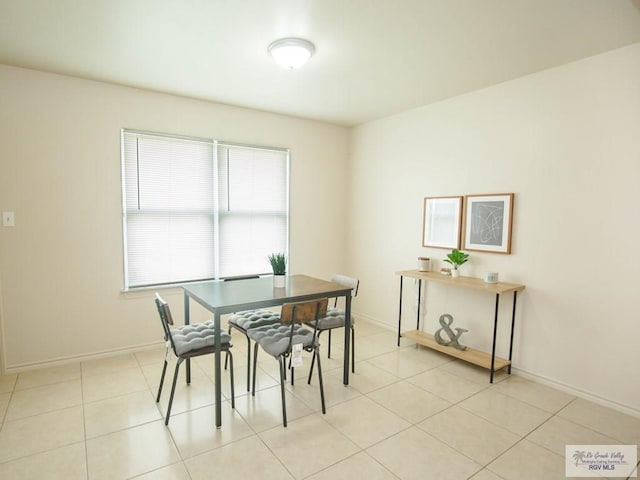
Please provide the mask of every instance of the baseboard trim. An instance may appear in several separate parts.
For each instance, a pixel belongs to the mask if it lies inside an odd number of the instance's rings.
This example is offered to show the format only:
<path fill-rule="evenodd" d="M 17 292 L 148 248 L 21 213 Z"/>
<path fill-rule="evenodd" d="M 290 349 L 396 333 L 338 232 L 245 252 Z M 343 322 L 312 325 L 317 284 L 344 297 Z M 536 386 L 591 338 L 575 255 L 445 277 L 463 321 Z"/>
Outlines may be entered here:
<path fill-rule="evenodd" d="M 355 320 L 355 325 L 357 326 L 357 320 L 363 320 L 367 322 L 389 331 L 395 331 L 394 327 L 388 324 L 389 323 L 382 322 L 370 316 L 358 313 L 351 313 Z"/>
<path fill-rule="evenodd" d="M 4 373 L 7 375 L 33 370 L 58 366 L 74 363 L 94 360 L 111 357 L 119 355 L 130 354 L 156 348 L 165 344 L 163 341 L 149 343 L 131 346 L 127 347 L 104 350 L 99 352 L 68 356 L 58 358 L 39 362 L 32 362 L 7 366 Z"/>
<path fill-rule="evenodd" d="M 575 396 L 637 418 L 640 418 L 640 410 L 628 405 L 622 404 L 595 394 L 547 377 L 536 374 L 513 366 L 511 371 L 522 377 L 556 389 Z"/>

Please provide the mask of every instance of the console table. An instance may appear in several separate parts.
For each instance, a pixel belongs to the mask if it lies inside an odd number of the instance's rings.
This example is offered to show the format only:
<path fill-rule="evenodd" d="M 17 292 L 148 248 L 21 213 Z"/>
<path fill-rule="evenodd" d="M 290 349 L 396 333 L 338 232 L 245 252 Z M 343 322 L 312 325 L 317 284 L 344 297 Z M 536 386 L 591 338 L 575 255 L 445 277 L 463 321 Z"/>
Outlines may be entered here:
<path fill-rule="evenodd" d="M 479 278 L 461 276 L 456 278 L 436 272 L 428 272 L 416 270 L 405 270 L 396 272 L 400 277 L 400 294 L 398 324 L 398 336 L 397 343 L 399 347 L 401 335 L 421 345 L 444 353 L 490 370 L 490 383 L 493 383 L 494 372 L 506 367 L 509 374 L 511 373 L 511 361 L 512 357 L 517 293 L 524 290 L 524 285 L 501 282 L 493 284 L 486 283 Z M 494 315 L 493 338 L 491 354 L 470 348 L 463 350 L 437 343 L 433 336 L 420 330 L 420 312 L 422 281 L 429 281 L 436 282 L 459 288 L 477 290 L 495 295 L 495 306 Z M 513 292 L 513 301 L 509 350 L 509 358 L 505 359 L 495 356 L 498 319 L 498 311 L 500 294 Z M 403 277 L 408 277 L 418 279 L 418 305 L 416 330 L 401 332 Z"/>

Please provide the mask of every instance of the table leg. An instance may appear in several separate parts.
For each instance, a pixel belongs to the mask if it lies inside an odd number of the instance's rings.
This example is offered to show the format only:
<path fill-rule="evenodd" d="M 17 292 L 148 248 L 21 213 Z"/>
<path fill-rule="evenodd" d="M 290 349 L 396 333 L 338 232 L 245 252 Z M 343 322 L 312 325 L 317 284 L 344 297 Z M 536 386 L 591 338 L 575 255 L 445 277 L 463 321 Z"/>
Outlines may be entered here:
<path fill-rule="evenodd" d="M 404 276 L 400 275 L 400 282 L 399 303 L 398 325 L 397 344 L 398 348 L 400 346 L 401 330 L 402 305 L 402 301 L 403 281 L 403 277 Z"/>
<path fill-rule="evenodd" d="M 495 363 L 495 358 L 496 342 L 497 334 L 498 316 L 499 302 L 500 294 L 496 294 L 495 308 L 494 319 L 493 342 L 492 347 L 491 366 L 490 373 L 490 383 L 494 383 L 493 382 Z"/>
<path fill-rule="evenodd" d="M 417 317 L 416 330 L 420 331 L 420 315 L 421 301 L 422 283 L 422 279 L 418 279 L 418 296 L 417 313 Z"/>
<path fill-rule="evenodd" d="M 185 290 L 184 297 L 184 321 L 185 325 L 189 325 L 190 323 L 189 297 Z M 185 364 L 186 362 L 186 383 L 190 385 L 191 377 L 191 367 L 190 360 L 191 359 L 187 358 Z"/>
<path fill-rule="evenodd" d="M 214 326 L 215 338 L 215 363 L 214 367 L 215 387 L 215 400 L 216 404 L 215 409 L 215 413 L 216 427 L 220 429 L 222 424 L 221 413 L 222 394 L 221 385 L 222 381 L 221 370 L 221 353 L 220 348 L 221 344 L 220 319 L 220 313 L 216 312 L 214 314 L 214 320 L 215 328 Z"/>
<path fill-rule="evenodd" d="M 344 337 L 343 382 L 344 386 L 349 384 L 350 360 L 350 348 L 351 326 L 351 299 L 352 301 L 351 291 L 345 296 L 345 318 Z"/>
<path fill-rule="evenodd" d="M 507 370 L 508 374 L 511 374 L 511 364 L 513 348 L 514 331 L 515 321 L 516 306 L 517 296 L 517 291 L 514 291 L 513 304 L 512 315 L 511 332 L 510 337 L 509 360 L 510 362 Z"/>

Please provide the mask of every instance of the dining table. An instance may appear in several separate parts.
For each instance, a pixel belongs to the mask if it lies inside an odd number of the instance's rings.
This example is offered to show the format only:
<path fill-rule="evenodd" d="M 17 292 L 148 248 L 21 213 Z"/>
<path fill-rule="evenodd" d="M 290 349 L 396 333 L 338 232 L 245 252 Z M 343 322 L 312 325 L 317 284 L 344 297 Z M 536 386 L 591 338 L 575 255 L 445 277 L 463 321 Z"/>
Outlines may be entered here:
<path fill-rule="evenodd" d="M 345 315 L 343 372 L 343 385 L 349 385 L 349 371 L 352 288 L 344 285 L 300 274 L 286 275 L 285 287 L 274 287 L 274 279 L 271 275 L 242 279 L 228 282 L 221 280 L 212 280 L 182 285 L 184 292 L 184 324 L 190 324 L 190 308 L 192 300 L 213 314 L 216 347 L 214 365 L 215 387 L 215 415 L 216 427 L 220 428 L 222 424 L 221 415 L 222 394 L 221 387 L 221 359 L 220 344 L 221 316 L 242 311 L 281 306 L 286 303 L 312 300 L 323 298 L 334 298 L 344 297 Z M 190 363 L 187 359 L 186 366 L 187 383 L 190 383 Z"/>

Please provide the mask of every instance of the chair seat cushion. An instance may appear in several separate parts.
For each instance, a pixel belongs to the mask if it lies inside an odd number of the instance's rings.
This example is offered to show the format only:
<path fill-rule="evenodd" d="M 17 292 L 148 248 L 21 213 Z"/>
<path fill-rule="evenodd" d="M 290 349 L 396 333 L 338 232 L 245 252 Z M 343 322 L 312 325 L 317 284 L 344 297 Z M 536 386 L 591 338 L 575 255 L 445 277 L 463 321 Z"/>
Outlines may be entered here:
<path fill-rule="evenodd" d="M 215 326 L 214 321 L 209 321 L 201 323 L 186 325 L 176 329 L 172 329 L 172 335 L 175 348 L 175 353 L 179 356 L 192 351 L 207 347 L 211 347 L 215 345 Z M 231 341 L 231 337 L 227 332 L 220 331 L 220 339 L 221 345 L 229 345 Z"/>
<path fill-rule="evenodd" d="M 252 329 L 246 333 L 248 336 L 262 347 L 266 352 L 275 357 L 286 353 L 288 350 L 291 331 L 291 325 L 285 325 L 279 324 L 277 325 L 267 325 Z M 301 343 L 304 348 L 309 348 L 317 345 L 317 340 L 314 335 L 313 331 L 298 325 L 294 325 L 293 344 Z"/>
<path fill-rule="evenodd" d="M 246 333 L 248 330 L 266 325 L 280 324 L 280 317 L 278 313 L 268 310 L 250 310 L 236 313 L 229 317 L 228 324 Z"/>
<path fill-rule="evenodd" d="M 336 308 L 327 309 L 327 313 L 325 317 L 318 320 L 318 330 L 327 330 L 337 328 L 344 327 L 345 321 L 345 314 L 344 310 Z M 315 322 L 313 321 L 308 323 L 310 326 L 315 327 Z M 353 315 L 351 321 L 353 326 Z"/>

